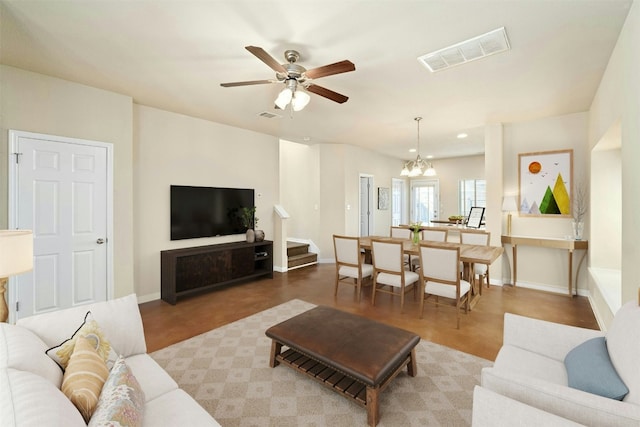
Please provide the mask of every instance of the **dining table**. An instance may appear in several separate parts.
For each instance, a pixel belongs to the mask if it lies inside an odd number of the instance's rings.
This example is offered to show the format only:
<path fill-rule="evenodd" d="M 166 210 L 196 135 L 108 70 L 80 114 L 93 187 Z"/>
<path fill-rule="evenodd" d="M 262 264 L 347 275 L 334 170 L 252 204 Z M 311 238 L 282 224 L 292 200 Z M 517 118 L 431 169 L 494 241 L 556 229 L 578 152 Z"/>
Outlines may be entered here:
<path fill-rule="evenodd" d="M 504 250 L 501 246 L 466 244 L 455 242 L 434 242 L 433 243 L 445 247 L 456 247 L 460 249 L 460 260 L 463 264 L 463 279 L 468 281 L 471 285 L 471 294 L 470 307 L 472 308 L 476 305 L 482 294 L 482 288 L 473 273 L 475 264 L 484 264 L 488 267 L 503 254 Z M 403 246 L 403 253 L 410 255 L 419 256 L 420 252 L 420 243 L 414 243 L 412 239 L 393 238 L 386 236 L 367 236 L 365 237 L 360 237 L 360 246 L 365 252 L 365 258 L 367 263 L 371 263 L 370 253 L 372 239 L 393 242 L 402 242 Z M 429 242 L 425 240 L 421 242 Z"/>

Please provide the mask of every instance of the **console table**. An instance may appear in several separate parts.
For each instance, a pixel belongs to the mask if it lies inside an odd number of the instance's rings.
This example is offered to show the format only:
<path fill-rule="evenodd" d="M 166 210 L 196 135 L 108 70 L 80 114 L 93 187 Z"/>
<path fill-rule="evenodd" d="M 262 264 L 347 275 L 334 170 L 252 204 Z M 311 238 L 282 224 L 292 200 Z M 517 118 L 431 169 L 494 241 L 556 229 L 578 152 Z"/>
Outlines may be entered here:
<path fill-rule="evenodd" d="M 574 295 L 573 290 L 573 277 L 572 273 L 573 263 L 573 252 L 576 250 L 585 250 L 579 262 L 576 274 L 576 294 L 577 292 L 577 279 L 580 267 L 586 255 L 588 244 L 588 240 L 578 240 L 557 238 L 502 235 L 501 238 L 502 245 L 508 244 L 512 244 L 513 262 L 513 285 L 515 286 L 517 282 L 517 249 L 518 245 L 534 246 L 558 249 L 568 250 L 568 294 L 571 298 Z"/>

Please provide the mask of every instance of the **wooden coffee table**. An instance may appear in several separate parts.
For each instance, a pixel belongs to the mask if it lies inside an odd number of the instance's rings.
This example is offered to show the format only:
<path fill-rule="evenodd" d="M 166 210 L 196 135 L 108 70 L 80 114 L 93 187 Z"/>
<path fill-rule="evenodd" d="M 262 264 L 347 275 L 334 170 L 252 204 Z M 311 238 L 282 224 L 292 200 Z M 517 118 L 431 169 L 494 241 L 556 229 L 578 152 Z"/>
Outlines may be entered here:
<path fill-rule="evenodd" d="M 328 307 L 319 306 L 269 328 L 265 334 L 273 340 L 269 366 L 274 367 L 281 363 L 303 373 L 367 409 L 367 418 L 369 426 L 375 426 L 379 420 L 379 395 L 386 387 L 406 366 L 408 375 L 415 376 L 417 369 L 415 355 L 415 347 L 420 340 L 419 336 L 401 329 Z M 287 348 L 283 353 L 283 346 Z"/>

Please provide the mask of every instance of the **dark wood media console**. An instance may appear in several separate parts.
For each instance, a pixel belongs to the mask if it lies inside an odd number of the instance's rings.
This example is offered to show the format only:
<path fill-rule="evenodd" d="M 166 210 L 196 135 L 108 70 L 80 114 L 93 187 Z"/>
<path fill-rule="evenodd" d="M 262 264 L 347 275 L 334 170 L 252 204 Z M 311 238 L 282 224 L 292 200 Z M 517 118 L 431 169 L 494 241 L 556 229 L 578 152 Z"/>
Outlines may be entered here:
<path fill-rule="evenodd" d="M 263 277 L 273 278 L 273 242 L 266 240 L 252 243 L 239 242 L 184 248 L 161 251 L 161 299 L 175 306 L 179 297 L 191 295 L 245 280 Z"/>

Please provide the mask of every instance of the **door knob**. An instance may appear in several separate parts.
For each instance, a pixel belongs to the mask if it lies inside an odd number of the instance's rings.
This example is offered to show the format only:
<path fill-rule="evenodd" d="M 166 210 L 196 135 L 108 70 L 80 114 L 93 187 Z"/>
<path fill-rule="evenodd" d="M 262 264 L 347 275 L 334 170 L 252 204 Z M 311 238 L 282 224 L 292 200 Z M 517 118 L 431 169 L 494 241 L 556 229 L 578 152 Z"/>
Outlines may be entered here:
<path fill-rule="evenodd" d="M 105 242 L 106 241 L 102 238 L 98 238 L 96 242 L 98 244 L 104 244 Z"/>

